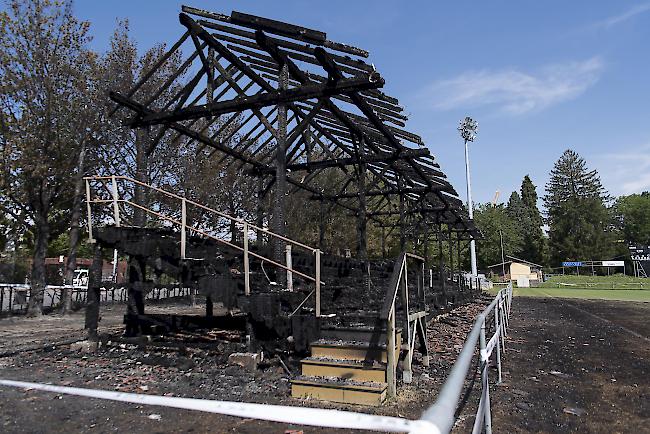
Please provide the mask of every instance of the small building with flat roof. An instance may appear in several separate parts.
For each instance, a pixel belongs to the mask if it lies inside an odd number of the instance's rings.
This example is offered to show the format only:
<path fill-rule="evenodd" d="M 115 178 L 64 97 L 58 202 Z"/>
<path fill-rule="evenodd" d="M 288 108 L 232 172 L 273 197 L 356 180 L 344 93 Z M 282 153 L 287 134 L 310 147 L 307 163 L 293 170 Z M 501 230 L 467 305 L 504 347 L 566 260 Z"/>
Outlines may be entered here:
<path fill-rule="evenodd" d="M 522 259 L 511 256 L 506 256 L 507 261 L 488 266 L 488 278 L 504 282 L 513 282 L 522 287 L 535 286 L 543 280 L 542 266 Z"/>

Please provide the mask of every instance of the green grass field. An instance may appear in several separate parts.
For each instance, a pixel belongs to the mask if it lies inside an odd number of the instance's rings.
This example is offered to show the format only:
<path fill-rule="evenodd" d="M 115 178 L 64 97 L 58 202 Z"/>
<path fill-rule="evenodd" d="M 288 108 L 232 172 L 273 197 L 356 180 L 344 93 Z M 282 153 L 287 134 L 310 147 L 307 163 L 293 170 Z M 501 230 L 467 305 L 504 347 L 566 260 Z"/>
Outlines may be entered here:
<path fill-rule="evenodd" d="M 536 288 L 514 288 L 514 296 L 535 297 L 548 297 L 569 298 L 592 299 L 631 301 L 650 302 L 650 290 L 607 289 L 564 288 L 549 288 L 540 287 Z"/>
<path fill-rule="evenodd" d="M 593 299 L 628 301 L 650 302 L 650 279 L 636 278 L 620 274 L 611 276 L 577 276 L 573 275 L 553 276 L 547 281 L 535 288 L 514 288 L 514 296 L 537 297 L 547 297 Z M 496 294 L 499 288 L 496 288 L 492 291 Z"/>
<path fill-rule="evenodd" d="M 610 276 L 589 276 L 563 275 L 552 276 L 548 281 L 541 283 L 540 288 L 550 288 L 561 289 L 565 288 L 578 289 L 600 289 L 621 290 L 650 289 L 650 279 L 640 278 L 636 278 L 629 276 L 625 276 L 621 274 Z"/>

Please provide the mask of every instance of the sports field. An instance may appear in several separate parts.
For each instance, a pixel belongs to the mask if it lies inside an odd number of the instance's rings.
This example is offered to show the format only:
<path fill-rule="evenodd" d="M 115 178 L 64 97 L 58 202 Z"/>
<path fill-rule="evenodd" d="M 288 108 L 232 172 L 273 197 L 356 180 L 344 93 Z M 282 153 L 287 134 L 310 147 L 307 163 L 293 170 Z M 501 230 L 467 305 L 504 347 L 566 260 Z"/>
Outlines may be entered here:
<path fill-rule="evenodd" d="M 643 289 L 630 290 L 626 289 L 591 289 L 564 287 L 565 288 L 548 288 L 541 287 L 537 288 L 514 288 L 514 296 L 539 297 L 573 298 L 584 299 L 590 299 L 613 300 L 650 302 L 650 289 L 643 290 Z"/>
<path fill-rule="evenodd" d="M 646 278 L 637 278 L 618 274 L 610 276 L 594 276 L 586 275 L 582 276 L 574 275 L 556 275 L 551 277 L 540 285 L 542 288 L 574 288 L 597 289 L 650 289 L 650 279 Z"/>
<path fill-rule="evenodd" d="M 650 279 L 638 278 L 623 275 L 605 276 L 573 276 L 569 275 L 563 276 L 557 275 L 535 288 L 514 288 L 514 296 L 570 298 L 650 302 Z M 498 287 L 494 292 L 498 291 Z"/>

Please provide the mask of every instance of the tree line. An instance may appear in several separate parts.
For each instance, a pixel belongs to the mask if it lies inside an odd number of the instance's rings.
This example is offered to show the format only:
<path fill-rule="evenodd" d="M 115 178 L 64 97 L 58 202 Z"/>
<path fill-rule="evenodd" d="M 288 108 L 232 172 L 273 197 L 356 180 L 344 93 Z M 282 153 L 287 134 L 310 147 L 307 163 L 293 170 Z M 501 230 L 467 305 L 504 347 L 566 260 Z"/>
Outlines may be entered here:
<path fill-rule="evenodd" d="M 520 190 L 512 192 L 506 204 L 478 204 L 475 214 L 476 225 L 483 231 L 484 239 L 478 242 L 478 261 L 481 268 L 501 262 L 501 242 L 505 254 L 548 267 L 559 267 L 563 261 L 577 261 L 623 259 L 628 251 L 628 243 L 650 244 L 650 192 L 628 195 L 612 198 L 602 184 L 597 170 L 589 170 L 585 159 L 569 148 L 559 158 L 552 169 L 541 200 L 545 211 L 541 212 L 538 206 L 539 198 L 534 184 L 528 175 L 523 178 Z"/>

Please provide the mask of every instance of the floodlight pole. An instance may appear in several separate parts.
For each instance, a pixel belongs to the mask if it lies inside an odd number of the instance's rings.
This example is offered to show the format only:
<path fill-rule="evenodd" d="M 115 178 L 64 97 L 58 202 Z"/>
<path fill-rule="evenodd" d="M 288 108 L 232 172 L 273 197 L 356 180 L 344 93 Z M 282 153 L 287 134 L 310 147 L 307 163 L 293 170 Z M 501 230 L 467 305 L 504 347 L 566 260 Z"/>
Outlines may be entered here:
<path fill-rule="evenodd" d="M 467 189 L 467 193 L 468 211 L 470 220 L 474 219 L 473 218 L 473 205 L 471 191 L 471 182 L 469 160 L 468 144 L 468 140 L 465 140 L 465 159 L 466 171 Z M 470 249 L 471 269 L 471 273 L 473 276 L 477 276 L 476 252 L 475 247 L 475 240 L 472 238 L 470 241 Z"/>
<path fill-rule="evenodd" d="M 471 192 L 471 182 L 469 158 L 468 142 L 473 141 L 478 128 L 478 123 L 469 117 L 467 117 L 460 122 L 460 126 L 458 128 L 464 141 L 465 149 L 466 183 L 467 181 L 467 206 L 470 220 L 473 220 L 473 204 Z M 475 241 L 472 237 L 470 241 L 470 249 L 471 271 L 472 276 L 477 276 L 476 250 Z"/>

